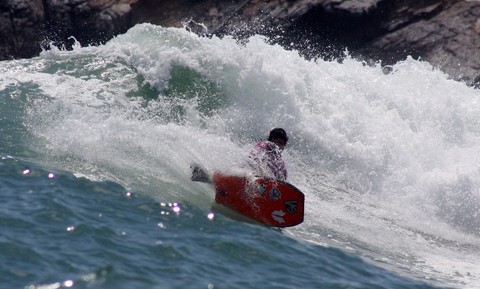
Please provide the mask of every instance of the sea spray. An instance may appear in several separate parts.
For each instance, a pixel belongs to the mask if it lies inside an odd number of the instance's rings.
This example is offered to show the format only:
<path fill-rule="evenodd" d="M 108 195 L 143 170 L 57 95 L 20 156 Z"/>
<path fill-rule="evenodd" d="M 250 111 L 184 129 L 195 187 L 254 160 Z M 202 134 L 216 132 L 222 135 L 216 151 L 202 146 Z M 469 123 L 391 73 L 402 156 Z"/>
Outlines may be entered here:
<path fill-rule="evenodd" d="M 115 181 L 126 188 L 159 200 L 175 199 L 206 209 L 213 200 L 211 188 L 189 182 L 189 167 L 192 162 L 200 163 L 210 170 L 226 170 L 241 166 L 252 144 L 264 137 L 272 127 L 284 127 L 292 139 L 284 153 L 291 181 L 306 194 L 306 219 L 303 225 L 287 230 L 286 234 L 301 241 L 337 247 L 360 255 L 374 263 L 411 276 L 440 280 L 446 284 L 464 284 L 471 289 L 478 285 L 480 272 L 475 264 L 479 257 L 479 150 L 480 118 L 479 91 L 453 80 L 427 63 L 410 59 L 394 64 L 388 74 L 380 65 L 371 66 L 348 57 L 342 61 L 305 60 L 299 54 L 268 43 L 264 37 L 254 35 L 243 45 L 231 38 L 201 37 L 185 30 L 141 24 L 102 46 L 48 51 L 33 59 L 0 63 L 2 100 L 7 105 L 20 107 L 17 117 L 23 122 L 10 128 L 9 134 L 26 131 L 17 153 L 41 165 L 65 170 L 90 179 Z"/>

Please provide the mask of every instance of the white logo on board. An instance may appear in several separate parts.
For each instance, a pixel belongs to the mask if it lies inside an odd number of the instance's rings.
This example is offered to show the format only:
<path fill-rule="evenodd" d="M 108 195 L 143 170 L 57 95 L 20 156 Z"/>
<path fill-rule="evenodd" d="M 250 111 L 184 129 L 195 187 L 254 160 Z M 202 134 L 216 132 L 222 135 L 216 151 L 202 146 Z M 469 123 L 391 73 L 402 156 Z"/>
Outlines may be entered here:
<path fill-rule="evenodd" d="M 285 214 L 286 213 L 280 210 L 277 210 L 272 212 L 272 216 L 274 220 L 280 223 L 285 223 L 284 219 L 283 218 L 283 217 Z"/>

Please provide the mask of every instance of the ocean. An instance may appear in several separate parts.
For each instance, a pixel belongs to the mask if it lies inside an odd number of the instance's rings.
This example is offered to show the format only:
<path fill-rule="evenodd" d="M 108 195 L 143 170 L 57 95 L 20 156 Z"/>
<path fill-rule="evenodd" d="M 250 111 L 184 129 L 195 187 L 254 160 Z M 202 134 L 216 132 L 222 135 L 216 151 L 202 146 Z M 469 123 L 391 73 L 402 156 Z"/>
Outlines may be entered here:
<path fill-rule="evenodd" d="M 366 288 L 480 288 L 480 91 L 452 79 L 427 63 L 410 58 L 389 67 L 370 65 L 346 55 L 342 60 L 305 59 L 295 51 L 288 51 L 258 35 L 241 44 L 232 38 L 201 37 L 182 29 L 140 24 L 102 46 L 82 47 L 77 43 L 71 51 L 55 48 L 41 53 L 37 58 L 0 61 L 0 287 L 34 289 L 79 288 Z M 190 165 L 197 162 L 210 171 L 240 173 L 249 150 L 274 127 L 283 127 L 291 138 L 283 154 L 289 171 L 289 181 L 305 193 L 305 221 L 297 226 L 280 230 L 240 221 L 213 209 L 214 189 L 208 184 L 190 181 Z"/>

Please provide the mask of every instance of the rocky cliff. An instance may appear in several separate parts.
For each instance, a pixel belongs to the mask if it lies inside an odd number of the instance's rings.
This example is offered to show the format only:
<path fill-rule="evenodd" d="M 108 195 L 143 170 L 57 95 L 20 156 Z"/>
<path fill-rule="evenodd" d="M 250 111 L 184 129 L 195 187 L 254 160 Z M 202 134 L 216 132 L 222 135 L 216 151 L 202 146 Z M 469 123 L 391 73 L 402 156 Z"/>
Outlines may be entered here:
<path fill-rule="evenodd" d="M 214 0 L 71 0 L 67 1 L 53 0 L 9 0 L 0 4 L 0 59 L 22 58 L 35 56 L 41 51 L 41 47 L 47 48 L 52 44 L 68 48 L 73 42 L 72 36 L 83 45 L 96 45 L 104 42 L 138 23 L 146 22 L 166 26 L 182 27 L 187 23 L 189 28 L 200 34 L 232 35 L 243 38 L 255 33 L 267 35 L 274 42 L 289 48 L 298 49 L 305 57 L 312 58 L 320 57 L 329 59 L 341 57 L 346 49 L 354 56 L 367 61 L 382 61 L 386 66 L 410 56 L 427 61 L 449 74 L 452 78 L 465 81 L 469 85 L 480 86 L 480 0 L 404 0 L 400 1 L 382 0 L 263 0 L 232 0 L 228 1 Z"/>

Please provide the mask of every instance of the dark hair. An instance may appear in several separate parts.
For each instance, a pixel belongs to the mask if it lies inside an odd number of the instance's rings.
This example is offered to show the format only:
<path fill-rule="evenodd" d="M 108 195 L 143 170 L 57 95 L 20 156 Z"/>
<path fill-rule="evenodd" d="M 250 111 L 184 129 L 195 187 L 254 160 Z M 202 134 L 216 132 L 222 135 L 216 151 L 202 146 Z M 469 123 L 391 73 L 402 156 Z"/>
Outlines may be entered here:
<path fill-rule="evenodd" d="M 268 139 L 268 141 L 273 141 L 273 139 L 278 138 L 282 139 L 285 141 L 285 145 L 287 143 L 289 138 L 288 137 L 284 129 L 280 128 L 273 128 L 275 129 L 271 130 Z"/>

